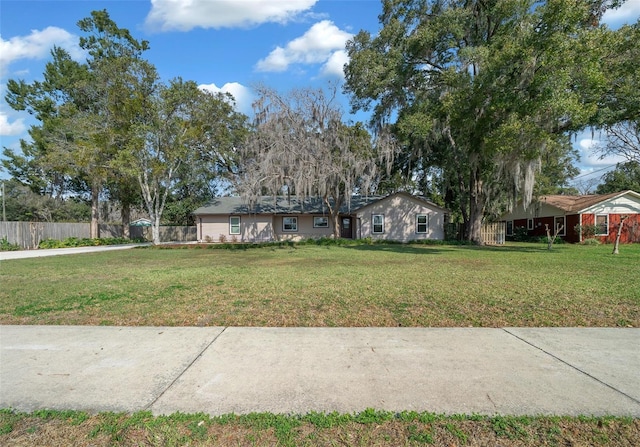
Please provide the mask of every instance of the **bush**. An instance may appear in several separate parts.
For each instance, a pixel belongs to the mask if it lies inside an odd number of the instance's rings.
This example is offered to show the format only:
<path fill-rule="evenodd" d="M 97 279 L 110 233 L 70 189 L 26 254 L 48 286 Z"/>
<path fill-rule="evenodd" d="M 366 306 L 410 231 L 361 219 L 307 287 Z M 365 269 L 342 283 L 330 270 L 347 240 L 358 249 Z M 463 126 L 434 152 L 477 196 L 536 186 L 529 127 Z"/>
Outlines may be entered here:
<path fill-rule="evenodd" d="M 0 251 L 16 251 L 20 249 L 19 245 L 8 242 L 7 238 L 3 237 L 0 241 Z"/>
<path fill-rule="evenodd" d="M 575 225 L 574 230 L 578 235 L 582 234 L 582 238 L 585 240 L 591 239 L 595 236 L 599 229 L 600 228 L 596 225 Z"/>
<path fill-rule="evenodd" d="M 530 236 L 528 235 L 528 231 L 526 227 L 522 226 L 519 226 L 514 228 L 512 237 L 513 241 L 518 242 L 527 242 L 531 240 Z"/>
<path fill-rule="evenodd" d="M 590 239 L 585 239 L 580 243 L 583 245 L 600 245 L 601 243 L 598 239 L 594 238 L 588 238 Z"/>
<path fill-rule="evenodd" d="M 46 239 L 40 242 L 38 246 L 41 249 L 69 248 L 73 247 L 94 246 L 119 245 L 123 244 L 138 243 L 144 242 L 144 240 L 139 238 L 135 239 L 129 239 L 120 237 L 110 238 L 97 238 L 93 239 L 89 238 L 82 238 L 70 237 L 63 240 L 50 239 Z"/>

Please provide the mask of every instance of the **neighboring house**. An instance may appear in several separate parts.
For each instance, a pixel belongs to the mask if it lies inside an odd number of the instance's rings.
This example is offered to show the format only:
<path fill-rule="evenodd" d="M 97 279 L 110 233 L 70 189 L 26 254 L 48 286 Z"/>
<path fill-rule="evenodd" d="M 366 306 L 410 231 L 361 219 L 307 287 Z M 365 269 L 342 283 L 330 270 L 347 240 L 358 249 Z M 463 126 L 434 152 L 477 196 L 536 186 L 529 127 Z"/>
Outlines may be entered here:
<path fill-rule="evenodd" d="M 547 224 L 553 235 L 557 227 L 562 227 L 558 235 L 568 242 L 581 242 L 585 236 L 575 229 L 585 226 L 597 226 L 595 237 L 602 242 L 614 242 L 622 216 L 628 216 L 624 223 L 621 242 L 640 242 L 640 194 L 630 190 L 610 194 L 573 196 L 561 195 L 550 195 L 541 197 L 537 202 L 533 202 L 526 211 L 520 203 L 512 212 L 501 217 L 507 226 L 507 236 L 512 236 L 517 231 L 526 231 L 527 236 L 545 236 Z"/>
<path fill-rule="evenodd" d="M 199 208 L 192 213 L 196 216 L 197 236 L 198 241 L 233 241 L 252 242 L 329 237 L 333 235 L 332 222 L 326 206 L 320 198 L 308 198 L 302 201 L 294 197 L 284 197 L 262 196 L 252 208 L 239 197 L 225 197 L 217 198 L 207 205 Z M 447 210 L 423 198 L 404 193 L 396 193 L 386 196 L 352 196 L 350 202 L 342 206 L 339 213 L 341 237 L 358 239 L 367 237 L 404 242 L 422 239 L 444 239 L 444 225 L 449 214 Z"/>

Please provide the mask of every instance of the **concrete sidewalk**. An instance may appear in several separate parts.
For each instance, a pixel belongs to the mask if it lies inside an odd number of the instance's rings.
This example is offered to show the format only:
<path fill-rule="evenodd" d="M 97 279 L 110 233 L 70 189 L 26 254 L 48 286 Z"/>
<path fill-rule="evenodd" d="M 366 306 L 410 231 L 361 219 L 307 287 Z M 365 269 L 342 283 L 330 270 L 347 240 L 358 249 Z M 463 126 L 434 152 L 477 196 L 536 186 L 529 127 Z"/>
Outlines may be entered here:
<path fill-rule="evenodd" d="M 40 408 L 127 412 L 150 410 L 155 414 L 207 412 L 212 415 L 231 413 L 268 412 L 305 414 L 311 411 L 351 413 L 370 408 L 393 411 L 410 410 L 452 414 L 555 415 L 619 415 L 640 417 L 640 329 L 570 328 L 223 328 L 0 326 L 0 407 L 29 412 Z"/>

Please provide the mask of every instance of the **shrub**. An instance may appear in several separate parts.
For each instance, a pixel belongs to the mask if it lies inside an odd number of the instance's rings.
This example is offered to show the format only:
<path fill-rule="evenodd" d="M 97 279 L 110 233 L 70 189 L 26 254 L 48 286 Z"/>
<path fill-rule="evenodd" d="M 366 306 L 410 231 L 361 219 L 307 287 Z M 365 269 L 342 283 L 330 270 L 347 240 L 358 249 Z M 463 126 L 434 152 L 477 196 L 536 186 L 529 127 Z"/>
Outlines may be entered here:
<path fill-rule="evenodd" d="M 585 239 L 580 243 L 583 245 L 600 245 L 601 243 L 598 239 L 594 238 L 588 238 L 590 239 Z"/>
<path fill-rule="evenodd" d="M 93 239 L 89 238 L 82 238 L 70 237 L 63 240 L 47 239 L 41 241 L 38 246 L 41 249 L 67 248 L 74 247 L 93 246 L 116 245 L 145 242 L 142 238 L 130 239 L 120 237 L 108 238 L 97 238 Z"/>
<path fill-rule="evenodd" d="M 20 249 L 19 245 L 8 242 L 7 238 L 3 237 L 0 241 L 0 251 L 16 251 Z"/>
<path fill-rule="evenodd" d="M 519 226 L 514 228 L 512 237 L 513 241 L 520 242 L 526 242 L 530 240 L 530 237 L 529 237 L 527 228 L 523 226 Z"/>
<path fill-rule="evenodd" d="M 582 234 L 582 238 L 586 240 L 594 238 L 594 237 L 598 231 L 599 227 L 596 225 L 575 225 L 574 230 L 578 235 Z"/>

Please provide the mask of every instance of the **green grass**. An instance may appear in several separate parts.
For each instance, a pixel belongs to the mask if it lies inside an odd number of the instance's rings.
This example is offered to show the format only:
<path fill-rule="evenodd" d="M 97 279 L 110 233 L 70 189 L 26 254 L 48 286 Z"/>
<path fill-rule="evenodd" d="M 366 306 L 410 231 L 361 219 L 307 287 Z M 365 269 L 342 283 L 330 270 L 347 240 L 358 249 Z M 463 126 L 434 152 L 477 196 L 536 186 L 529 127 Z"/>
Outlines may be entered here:
<path fill-rule="evenodd" d="M 185 326 L 415 326 L 419 327 L 582 326 L 640 326 L 640 245 L 623 245 L 619 255 L 611 255 L 611 246 L 558 245 L 548 252 L 544 245 L 522 243 L 497 247 L 406 245 L 291 246 L 227 250 L 147 248 L 98 253 L 4 261 L 0 265 L 0 324 L 156 325 Z"/>
<path fill-rule="evenodd" d="M 304 415 L 280 415 L 261 413 L 212 417 L 205 414 L 189 414 L 177 413 L 166 416 L 154 416 L 149 412 L 125 413 L 103 413 L 95 415 L 72 411 L 54 412 L 19 413 L 9 410 L 0 410 L 0 445 L 146 446 L 218 446 L 257 445 L 290 446 L 400 446 L 442 445 L 451 446 L 475 445 L 526 446 L 555 446 L 578 445 L 601 446 L 631 446 L 640 443 L 640 420 L 620 417 L 520 417 L 464 415 L 448 416 L 430 413 L 403 412 L 397 413 L 369 410 L 357 414 L 315 413 Z"/>

